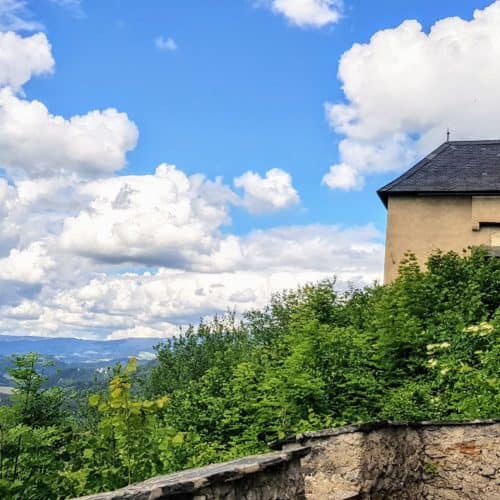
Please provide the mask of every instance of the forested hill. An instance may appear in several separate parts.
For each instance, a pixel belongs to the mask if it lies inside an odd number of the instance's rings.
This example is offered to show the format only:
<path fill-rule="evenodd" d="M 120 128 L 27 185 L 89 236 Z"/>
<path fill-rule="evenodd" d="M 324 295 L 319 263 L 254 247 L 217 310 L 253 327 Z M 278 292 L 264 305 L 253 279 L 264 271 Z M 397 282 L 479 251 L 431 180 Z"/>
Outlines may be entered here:
<path fill-rule="evenodd" d="M 136 356 L 143 352 L 143 358 L 148 358 L 148 352 L 151 356 L 154 351 L 154 346 L 160 342 L 156 338 L 135 338 L 104 341 L 72 338 L 52 338 L 33 336 L 18 336 L 0 335 L 0 356 L 8 356 L 14 354 L 25 354 L 31 352 L 36 352 L 43 355 L 54 357 L 65 362 L 79 362 L 83 363 L 110 362 L 126 359 L 131 356 Z"/>
<path fill-rule="evenodd" d="M 405 420 L 500 418 L 500 259 L 490 258 L 483 250 L 476 250 L 468 258 L 452 254 L 432 256 L 424 273 L 410 256 L 402 266 L 400 277 L 394 284 L 338 293 L 333 282 L 318 283 L 274 296 L 266 309 L 249 312 L 241 322 L 230 316 L 191 328 L 183 336 L 169 340 L 157 349 L 157 363 L 151 371 L 137 375 L 135 360 L 110 372 L 108 388 L 76 393 L 56 387 L 44 391 L 36 355 L 20 356 L 11 374 L 17 386 L 11 405 L 0 407 L 0 498 L 63 498 L 117 487 L 158 474 L 266 450 L 268 441 L 292 433 L 355 422 L 384 419 Z"/>
<path fill-rule="evenodd" d="M 16 336 L 0 335 L 0 400 L 6 398 L 10 393 L 13 382 L 8 372 L 13 363 L 11 357 L 14 354 L 20 355 L 35 352 L 47 361 L 51 361 L 50 366 L 45 366 L 44 372 L 48 379 L 45 385 L 51 386 L 57 384 L 64 386 L 70 385 L 84 387 L 96 379 L 103 380 L 102 372 L 106 367 L 125 362 L 131 357 L 136 357 L 142 365 L 150 363 L 155 359 L 154 348 L 160 341 L 156 338 L 136 338 L 105 341 L 70 338 L 51 338 L 32 336 Z"/>

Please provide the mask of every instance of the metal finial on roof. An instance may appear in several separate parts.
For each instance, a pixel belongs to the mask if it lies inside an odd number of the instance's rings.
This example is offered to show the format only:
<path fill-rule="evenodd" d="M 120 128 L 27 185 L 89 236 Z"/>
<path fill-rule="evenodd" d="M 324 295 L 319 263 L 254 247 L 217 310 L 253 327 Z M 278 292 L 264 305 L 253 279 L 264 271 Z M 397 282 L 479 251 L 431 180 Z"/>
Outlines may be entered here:
<path fill-rule="evenodd" d="M 447 128 L 446 135 L 446 142 L 449 142 L 450 138 L 450 132 L 449 128 Z"/>

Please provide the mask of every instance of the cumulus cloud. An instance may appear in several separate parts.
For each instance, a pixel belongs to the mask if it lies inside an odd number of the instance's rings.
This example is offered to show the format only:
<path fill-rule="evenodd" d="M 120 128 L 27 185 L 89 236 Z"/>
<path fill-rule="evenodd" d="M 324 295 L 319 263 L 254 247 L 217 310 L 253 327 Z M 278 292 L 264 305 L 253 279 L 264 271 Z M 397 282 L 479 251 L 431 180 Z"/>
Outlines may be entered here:
<path fill-rule="evenodd" d="M 171 52 L 177 50 L 178 46 L 174 39 L 170 37 L 166 38 L 162 36 L 160 36 L 155 38 L 155 45 L 157 49 L 165 51 L 169 51 Z"/>
<path fill-rule="evenodd" d="M 24 300 L 19 304 L 12 307 L 4 308 L 3 313 L 4 317 L 11 319 L 20 320 L 33 320 L 39 318 L 43 312 L 43 308 L 37 303 L 34 301 Z"/>
<path fill-rule="evenodd" d="M 337 275 L 342 285 L 349 281 L 366 283 L 380 277 L 383 250 L 380 235 L 371 225 L 355 228 L 313 225 L 256 230 L 239 236 L 228 231 L 232 206 L 243 206 L 253 214 L 284 209 L 300 202 L 289 173 L 271 168 L 264 176 L 248 171 L 234 180 L 234 187 L 243 191 L 241 197 L 219 178 L 211 180 L 200 174 L 188 175 L 173 165 L 161 164 L 152 175 L 114 175 L 126 163 L 126 153 L 136 145 L 138 131 L 127 115 L 111 108 L 68 118 L 52 115 L 43 103 L 23 96 L 22 87 L 31 77 L 52 72 L 54 65 L 48 40 L 41 34 L 23 38 L 11 33 L 0 37 L 0 164 L 9 179 L 0 178 L 0 315 L 3 333 L 105 338 L 162 337 L 176 334 L 181 326 L 233 308 L 238 312 L 265 305 L 274 291 Z"/>
<path fill-rule="evenodd" d="M 230 206 L 240 202 L 235 194 L 218 179 L 211 181 L 200 175 L 188 176 L 174 166 L 163 164 L 158 167 L 154 175 L 122 176 L 82 185 L 76 197 L 91 196 L 91 201 L 78 215 L 66 218 L 59 240 L 62 249 L 104 263 L 119 264 L 134 263 L 147 266 L 160 266 L 192 272 L 231 272 L 244 269 L 260 270 L 274 267 L 281 270 L 289 270 L 296 266 L 324 271 L 334 269 L 336 273 L 348 272 L 344 265 L 353 265 L 359 275 L 366 274 L 363 262 L 370 266 L 375 264 L 369 259 L 372 254 L 378 258 L 381 253 L 381 245 L 365 245 L 370 241 L 376 241 L 379 236 L 373 227 L 345 230 L 336 226 L 313 226 L 277 228 L 273 230 L 251 232 L 245 236 L 226 234 L 221 229 L 229 223 Z M 282 196 L 281 191 L 275 192 L 273 182 L 270 187 L 260 187 L 261 199 L 251 201 L 259 206 L 267 202 L 266 208 L 284 207 L 293 196 Z M 257 176 L 257 184 L 266 180 Z M 359 248 L 364 248 L 363 252 L 358 251 L 358 243 L 363 243 Z"/>
<path fill-rule="evenodd" d="M 11 186 L 9 186 L 8 182 L 4 179 L 0 177 L 0 220 L 8 214 L 13 200 L 15 196 L 15 189 Z"/>
<path fill-rule="evenodd" d="M 341 16 L 342 8 L 343 4 L 342 0 L 258 0 L 254 3 L 259 6 L 264 6 L 271 9 L 274 13 L 282 15 L 292 24 L 301 27 L 313 27 L 318 28 L 338 22 Z"/>
<path fill-rule="evenodd" d="M 375 33 L 367 44 L 354 44 L 341 58 L 338 75 L 345 95 L 345 103 L 327 104 L 327 113 L 331 126 L 344 137 L 340 144 L 340 163 L 332 166 L 322 181 L 332 188 L 345 189 L 359 188 L 365 175 L 405 169 L 414 161 L 445 140 L 446 128 L 450 128 L 453 139 L 499 138 L 500 132 L 500 67 L 498 63 L 500 56 L 500 2 L 496 1 L 485 9 L 475 11 L 471 20 L 449 17 L 436 22 L 427 34 L 416 20 L 405 20 L 400 26 Z"/>
<path fill-rule="evenodd" d="M 59 177 L 18 180 L 14 184 L 10 184 L 4 179 L 0 179 L 0 258 L 7 255 L 12 248 L 22 249 L 27 247 L 34 241 L 44 241 L 52 246 L 62 230 L 64 219 L 78 213 L 89 201 L 85 195 L 80 193 L 79 188 L 86 183 L 74 176 L 57 176 Z M 72 256 L 66 256 L 66 261 Z"/>
<path fill-rule="evenodd" d="M 108 176 L 126 165 L 126 154 L 135 147 L 138 136 L 137 128 L 127 115 L 112 108 L 91 111 L 83 115 L 76 115 L 68 118 L 51 114 L 43 103 L 22 97 L 21 87 L 34 76 L 52 73 L 55 65 L 50 44 L 42 32 L 24 38 L 14 32 L 0 33 L 0 164 L 10 177 L 17 180 L 33 177 L 50 177 L 78 175 L 82 177 Z"/>
<path fill-rule="evenodd" d="M 17 204 L 17 195 L 16 188 L 8 184 L 6 180 L 0 177 L 0 257 L 5 256 L 18 240 L 20 232 L 20 226 L 16 220 L 12 216 L 13 211 Z"/>
<path fill-rule="evenodd" d="M 47 271 L 55 266 L 54 260 L 47 254 L 47 250 L 45 246 L 42 242 L 34 242 L 24 250 L 12 249 L 7 257 L 0 259 L 0 281 L 8 281 L 19 282 L 29 284 L 39 284 L 44 278 Z"/>
<path fill-rule="evenodd" d="M 257 173 L 249 171 L 234 179 L 234 185 L 238 188 L 242 188 L 244 191 L 243 205 L 252 213 L 262 213 L 280 210 L 291 207 L 299 202 L 299 196 L 292 184 L 292 177 L 286 172 L 277 168 L 270 169 L 263 178 Z"/>
<path fill-rule="evenodd" d="M 61 237 L 61 245 L 65 249 L 101 262 L 118 263 L 133 262 L 148 266 L 154 265 L 192 272 L 215 273 L 270 269 L 288 272 L 298 268 L 326 272 L 333 272 L 343 279 L 375 279 L 382 252 L 379 234 L 373 226 L 345 229 L 338 226 L 290 226 L 263 231 L 257 230 L 243 236 L 222 233 L 219 227 L 227 221 L 227 206 L 221 202 L 225 198 L 231 200 L 233 195 L 224 187 L 215 183 L 203 187 L 211 195 L 204 199 L 200 196 L 200 188 L 194 189 L 187 176 L 173 167 L 167 167 L 170 178 L 154 176 L 125 177 L 98 183 L 100 192 L 88 208 L 76 217 L 66 219 Z M 177 188 L 184 181 L 184 191 Z M 95 192 L 97 185 L 88 188 Z"/>
<path fill-rule="evenodd" d="M 0 31 L 33 31 L 42 29 L 43 27 L 40 23 L 32 19 L 31 13 L 27 7 L 27 2 L 24 0 L 0 0 Z"/>
<path fill-rule="evenodd" d="M 35 100 L 31 101 L 20 98 L 9 88 L 0 89 L 0 163 L 13 177 L 26 176 L 50 176 L 71 174 L 75 172 L 83 176 L 109 175 L 126 164 L 126 153 L 135 147 L 138 136 L 138 130 L 134 123 L 128 119 L 127 115 L 111 108 L 100 111 L 95 110 L 83 115 L 75 115 L 68 119 L 50 113 L 44 104 Z"/>
<path fill-rule="evenodd" d="M 19 280 L 25 288 L 5 291 L 11 295 L 0 301 L 0 314 L 3 331 L 15 334 L 30 334 L 109 338 L 121 338 L 129 336 L 165 337 L 178 333 L 179 327 L 233 309 L 240 313 L 252 308 L 265 306 L 273 292 L 337 275 L 340 288 L 350 282 L 364 284 L 380 278 L 383 255 L 382 235 L 372 226 L 349 228 L 310 225 L 257 230 L 243 236 L 221 235 L 219 250 L 211 254 L 194 256 L 187 269 L 160 268 L 155 271 L 112 271 L 84 259 L 57 252 L 54 247 L 37 242 L 23 251 L 14 250 L 1 262 L 2 268 L 12 270 L 0 276 L 4 280 Z"/>
<path fill-rule="evenodd" d="M 26 299 L 20 303 L 0 308 L 3 331 L 19 334 L 34 332 L 44 335 L 65 335 L 114 338 L 135 337 L 164 337 L 179 334 L 179 328 L 207 317 L 233 310 L 240 313 L 252 308 L 262 307 L 267 304 L 272 293 L 337 275 L 340 287 L 345 287 L 348 282 L 363 284 L 380 278 L 384 246 L 380 243 L 381 235 L 371 226 L 346 229 L 335 226 L 296 226 L 254 232 L 239 241 L 240 257 L 219 267 L 216 261 L 202 271 L 178 270 L 161 268 L 154 272 L 99 273 L 85 282 L 74 286 L 52 283 L 50 288 L 35 299 Z"/>
<path fill-rule="evenodd" d="M 228 204 L 237 200 L 236 195 L 219 180 L 211 181 L 198 174 L 189 177 L 172 165 L 163 164 L 157 168 L 154 175 L 122 176 L 87 184 L 82 191 L 91 195 L 93 199 L 87 208 L 75 217 L 67 218 L 61 237 L 62 247 L 75 253 L 107 262 L 138 262 L 149 265 L 154 264 L 177 268 L 189 267 L 199 254 L 209 254 L 218 248 L 220 226 L 229 222 Z"/>
<path fill-rule="evenodd" d="M 339 189 L 343 190 L 360 189 L 363 185 L 363 180 L 358 171 L 350 165 L 342 163 L 342 164 L 332 166 L 327 174 L 323 178 L 323 183 L 332 189 Z"/>
<path fill-rule="evenodd" d="M 51 47 L 44 33 L 38 33 L 28 37 L 22 37 L 12 32 L 0 33 L 0 87 L 5 86 L 9 86 L 15 89 L 19 88 L 34 76 L 52 73 L 54 68 L 54 61 L 51 52 Z"/>
<path fill-rule="evenodd" d="M 334 274 L 344 281 L 371 281 L 377 279 L 384 247 L 380 242 L 381 236 L 372 225 L 349 228 L 344 228 L 334 225 L 313 225 L 278 227 L 266 230 L 255 230 L 244 236 L 229 235 L 221 239 L 218 250 L 208 255 L 199 255 L 192 263 L 192 269 L 202 272 L 234 272 L 244 270 L 258 271 L 262 269 L 287 272 L 301 269 L 329 274 Z"/>
<path fill-rule="evenodd" d="M 363 284 L 380 278 L 383 254 L 380 234 L 372 227 L 344 229 L 332 226 L 303 226 L 254 232 L 239 241 L 240 257 L 237 261 L 231 260 L 219 268 L 216 261 L 210 266 L 207 261 L 205 270 L 196 271 L 161 268 L 154 272 L 92 272 L 92 266 L 83 273 L 80 280 L 71 285 L 67 275 L 81 263 L 77 261 L 65 268 L 59 260 L 48 281 L 41 272 L 36 276 L 17 274 L 17 278 L 44 282 L 44 287 L 34 294 L 28 289 L 25 297 L 19 296 L 17 301 L 4 301 L 0 309 L 3 331 L 14 334 L 28 334 L 110 338 L 143 336 L 163 337 L 179 333 L 179 327 L 231 309 L 241 313 L 251 308 L 264 306 L 273 292 L 337 275 L 340 288 L 351 282 Z"/>

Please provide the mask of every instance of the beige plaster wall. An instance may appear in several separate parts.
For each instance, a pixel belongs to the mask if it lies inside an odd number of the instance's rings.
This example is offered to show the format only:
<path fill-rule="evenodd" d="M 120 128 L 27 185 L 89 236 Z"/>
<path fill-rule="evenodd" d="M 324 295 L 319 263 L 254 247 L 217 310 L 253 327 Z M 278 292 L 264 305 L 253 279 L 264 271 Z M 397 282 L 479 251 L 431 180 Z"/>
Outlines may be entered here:
<path fill-rule="evenodd" d="M 500 227 L 495 227 L 492 223 L 500 223 L 500 197 L 444 196 L 389 195 L 384 282 L 391 282 L 397 277 L 399 265 L 406 251 L 413 251 L 423 267 L 429 255 L 438 249 L 446 252 L 452 250 L 460 253 L 469 247 L 482 245 L 491 246 L 500 242 Z"/>

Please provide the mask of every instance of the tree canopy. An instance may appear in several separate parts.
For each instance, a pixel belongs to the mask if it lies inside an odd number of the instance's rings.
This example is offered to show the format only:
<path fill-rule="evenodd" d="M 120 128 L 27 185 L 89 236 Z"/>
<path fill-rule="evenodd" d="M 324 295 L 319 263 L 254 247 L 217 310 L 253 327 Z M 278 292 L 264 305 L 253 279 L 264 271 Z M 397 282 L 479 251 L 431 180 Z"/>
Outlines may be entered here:
<path fill-rule="evenodd" d="M 0 408 L 0 496 L 7 498 L 62 498 L 115 488 L 155 475 L 267 450 L 267 442 L 291 433 L 353 423 L 386 419 L 399 420 L 500 418 L 500 259 L 491 258 L 480 248 L 467 255 L 437 253 L 429 259 L 426 270 L 421 270 L 412 254 L 401 264 L 400 277 L 393 284 L 338 291 L 332 279 L 275 295 L 265 309 L 247 312 L 242 318 L 230 314 L 190 327 L 183 335 L 169 339 L 157 346 L 157 362 L 151 371 L 136 371 L 135 360 L 110 370 L 108 388 L 77 392 L 44 387 L 43 362 L 36 354 L 16 357 L 11 372 L 16 388 L 9 404 Z"/>

